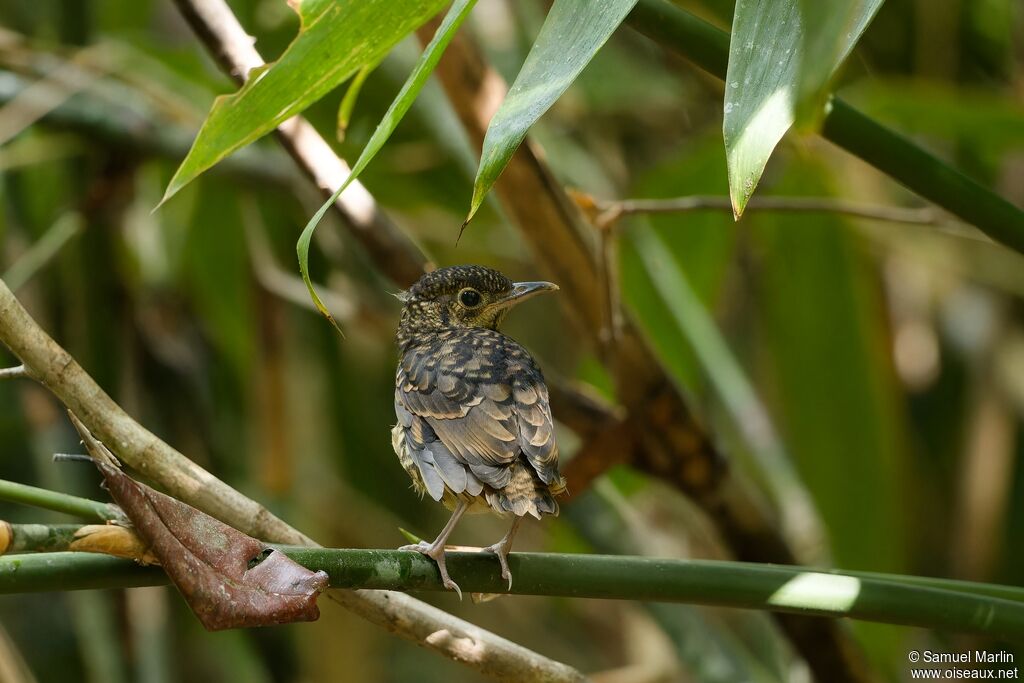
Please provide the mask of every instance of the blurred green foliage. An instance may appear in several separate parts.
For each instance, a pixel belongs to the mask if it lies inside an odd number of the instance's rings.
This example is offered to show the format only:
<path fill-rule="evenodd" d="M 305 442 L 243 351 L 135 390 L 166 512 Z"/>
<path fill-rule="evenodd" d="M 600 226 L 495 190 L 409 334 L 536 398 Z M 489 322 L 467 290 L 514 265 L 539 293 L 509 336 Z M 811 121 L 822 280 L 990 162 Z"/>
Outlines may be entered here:
<path fill-rule="evenodd" d="M 0 146 L 0 274 L 67 216 L 80 216 L 83 227 L 16 292 L 33 314 L 130 413 L 186 454 L 321 541 L 341 547 L 401 545 L 399 525 L 429 536 L 446 516 L 437 505 L 417 499 L 391 451 L 394 291 L 330 214 L 312 244 L 312 279 L 359 310 L 342 341 L 308 305 L 294 266 L 294 240 L 320 201 L 267 138 L 215 168 L 151 214 L 215 97 L 232 91 L 169 3 L 142 0 L 71 4 L 1 0 L 0 16 L 0 125 L 10 120 L 15 93 L 70 60 L 83 45 L 105 46 L 106 74 Z M 745 447 L 710 389 L 708 374 L 677 327 L 634 246 L 635 230 L 652 228 L 712 315 L 778 431 L 819 516 L 824 538 L 809 538 L 805 554 L 837 566 L 1015 583 L 1024 581 L 1024 438 L 1023 261 L 962 226 L 905 226 L 826 215 L 750 213 L 737 224 L 726 211 L 704 211 L 628 219 L 618 225 L 620 298 L 705 422 L 731 450 Z M 242 633 L 205 634 L 172 592 L 6 597 L 1 602 L 1 659 L 23 658 L 37 680 L 477 680 L 473 675 L 326 604 L 321 622 Z M 1016 0 L 888 0 L 843 73 L 843 95 L 876 118 L 919 140 L 1019 204 L 1024 203 L 1022 8 Z M 620 30 L 532 132 L 560 180 L 603 199 L 728 193 L 721 134 L 722 86 L 628 30 Z M 721 610 L 524 598 L 477 605 L 431 596 L 445 609 L 588 672 L 632 666 L 620 680 L 793 680 L 800 666 L 770 619 Z M 362 179 L 387 212 L 438 264 L 480 262 L 521 278 L 536 275 L 530 256 L 493 201 L 488 202 L 457 248 L 454 239 L 470 199 L 476 159 L 437 85 L 430 83 Z M 694 508 L 667 487 L 620 468 L 589 490 L 560 518 L 524 528 L 522 548 L 718 557 L 722 549 Z M 0 382 L 0 477 L 102 498 L 95 474 L 48 460 L 53 451 L 76 451 L 76 439 L 49 394 L 27 382 Z M 793 137 L 769 161 L 759 193 L 848 198 L 879 205 L 914 205 L 904 189 L 819 141 Z M 512 316 L 505 329 L 534 351 L 548 375 L 607 385 L 590 349 L 583 347 L 553 299 Z M 466 25 L 507 78 L 518 72 L 548 4 L 482 0 Z M 419 47 L 409 38 L 367 78 L 338 152 L 355 159 L 408 74 Z M 1004 647 L 914 629 L 860 629 L 857 636 L 885 677 L 902 680 L 906 650 Z M 296 32 L 297 19 L 281 0 L 239 0 L 231 5 L 268 60 L 282 53 Z M 343 88 L 330 93 L 305 113 L 332 143 Z M 501 521 L 471 518 L 456 532 L 456 543 L 489 544 L 503 532 Z M 727 27 L 732 3 L 681 0 L 679 4 Z M 39 512 L 2 506 L 0 517 L 14 521 L 47 521 Z M 271 265 L 254 258 L 255 239 L 270 244 Z M 565 429 L 560 435 L 567 461 L 579 441 Z M 268 276 L 286 277 L 292 288 L 267 289 Z"/>

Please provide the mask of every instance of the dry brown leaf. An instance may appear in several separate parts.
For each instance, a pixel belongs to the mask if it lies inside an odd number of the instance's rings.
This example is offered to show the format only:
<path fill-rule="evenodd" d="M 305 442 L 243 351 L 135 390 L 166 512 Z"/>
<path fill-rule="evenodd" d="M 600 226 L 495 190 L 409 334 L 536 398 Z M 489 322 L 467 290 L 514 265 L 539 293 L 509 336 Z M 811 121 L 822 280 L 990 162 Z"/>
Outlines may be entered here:
<path fill-rule="evenodd" d="M 196 615 L 208 631 L 315 620 L 320 616 L 316 601 L 329 583 L 325 572 L 311 572 L 282 553 L 194 508 L 134 480 L 122 472 L 113 456 L 72 414 L 72 419 L 114 499 L 126 513 L 139 536 L 143 539 Z"/>

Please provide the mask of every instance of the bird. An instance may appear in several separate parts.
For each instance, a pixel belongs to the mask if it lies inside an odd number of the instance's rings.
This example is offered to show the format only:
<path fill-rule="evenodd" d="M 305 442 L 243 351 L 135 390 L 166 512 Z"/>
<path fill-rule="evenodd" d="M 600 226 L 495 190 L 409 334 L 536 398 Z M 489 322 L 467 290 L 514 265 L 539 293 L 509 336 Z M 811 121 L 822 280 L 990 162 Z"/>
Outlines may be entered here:
<path fill-rule="evenodd" d="M 396 296 L 404 303 L 396 335 L 399 357 L 395 380 L 396 423 L 392 430 L 392 446 L 419 495 L 428 495 L 452 511 L 451 518 L 431 544 L 423 541 L 399 549 L 415 551 L 435 560 L 445 587 L 461 595 L 461 588 L 448 576 L 444 545 L 464 513 L 493 512 L 513 520 L 507 533 L 500 541 L 483 549 L 497 555 L 502 575 L 511 590 L 512 578 L 507 559 L 515 535 L 524 516 L 558 515 L 559 507 L 556 497 L 566 493 L 566 482 L 559 472 L 558 453 L 548 392 L 540 367 L 524 347 L 497 329 L 514 306 L 540 294 L 559 290 L 550 282 L 514 282 L 497 270 L 475 265 L 443 267 L 423 275 L 412 287 Z"/>

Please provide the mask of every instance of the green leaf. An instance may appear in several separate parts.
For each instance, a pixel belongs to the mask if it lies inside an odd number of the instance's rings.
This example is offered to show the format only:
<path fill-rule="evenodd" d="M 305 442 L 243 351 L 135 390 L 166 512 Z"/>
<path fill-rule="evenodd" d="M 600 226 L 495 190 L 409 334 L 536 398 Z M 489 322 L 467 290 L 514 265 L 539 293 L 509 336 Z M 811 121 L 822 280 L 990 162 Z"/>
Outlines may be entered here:
<path fill-rule="evenodd" d="M 829 531 L 836 564 L 846 567 L 897 570 L 905 566 L 906 548 L 907 484 L 902 478 L 908 456 L 902 394 L 892 364 L 887 316 L 877 272 L 854 234 L 837 215 L 784 215 L 765 212 L 751 218 L 751 236 L 760 275 L 752 285 L 756 298 L 759 350 L 764 356 L 774 410 L 799 471 L 814 496 Z M 825 194 L 826 167 L 789 161 L 778 191 L 793 194 Z"/>
<path fill-rule="evenodd" d="M 636 0 L 555 0 L 553 5 L 513 85 L 489 124 L 485 137 L 470 208 L 466 223 L 472 219 L 489 191 L 526 135 L 528 130 L 554 103 L 577 77 L 636 4 Z"/>
<path fill-rule="evenodd" d="M 829 80 L 836 69 L 849 53 L 880 5 L 880 0 L 741 0 L 736 4 L 725 87 L 723 128 L 728 166 L 730 193 L 735 217 L 740 216 L 760 179 L 768 159 L 781 138 L 793 124 L 798 111 L 805 117 L 817 120 Z"/>
<path fill-rule="evenodd" d="M 797 126 L 806 129 L 813 129 L 819 126 L 826 109 L 825 103 L 833 73 L 842 64 L 877 12 L 884 0 L 800 0 L 802 26 L 811 29 L 803 31 L 802 47 L 795 113 Z"/>
<path fill-rule="evenodd" d="M 302 278 L 316 307 L 341 332 L 340 328 L 315 291 L 308 273 L 308 257 L 310 242 L 317 226 L 330 207 L 366 167 L 383 146 L 414 102 L 456 32 L 475 4 L 476 0 L 455 0 L 430 42 L 426 47 L 412 72 L 372 135 L 353 167 L 349 176 L 328 201 L 323 204 L 306 225 L 297 243 L 297 252 Z"/>
<path fill-rule="evenodd" d="M 714 311 L 730 264 L 735 261 L 737 229 L 728 213 L 711 211 L 682 214 L 663 214 L 632 218 L 631 224 L 652 226 L 672 257 L 675 266 L 684 271 L 704 306 Z M 620 243 L 621 285 L 623 300 L 644 331 L 665 367 L 690 394 L 701 400 L 704 394 L 703 377 L 691 343 L 675 323 L 668 307 L 659 294 L 654 275 L 646 266 L 637 250 L 633 230 L 625 230 Z M 708 136 L 644 174 L 629 195 L 646 198 L 674 196 L 682 186 L 694 194 L 722 194 L 725 190 L 725 166 L 721 151 L 721 136 Z"/>
<path fill-rule="evenodd" d="M 416 544 L 422 542 L 423 540 L 415 534 L 399 526 L 399 531 L 404 538 L 411 544 Z"/>
<path fill-rule="evenodd" d="M 189 153 L 169 183 L 162 202 L 166 201 L 187 184 L 228 155 L 264 135 L 289 118 L 299 113 L 368 64 L 375 64 L 400 40 L 436 13 L 446 4 L 446 0 L 361 0 L 357 2 L 338 2 L 334 0 L 300 0 L 298 7 L 301 23 L 299 34 L 276 63 L 252 75 L 237 93 L 216 100 Z"/>
<path fill-rule="evenodd" d="M 380 63 L 376 62 L 364 66 L 359 70 L 349 86 L 339 106 L 336 129 L 336 137 L 339 142 L 344 141 L 353 110 L 366 79 Z"/>
<path fill-rule="evenodd" d="M 812 504 L 773 425 L 770 417 L 756 390 L 684 271 L 673 257 L 666 243 L 649 226 L 632 231 L 634 244 L 653 281 L 657 294 L 667 307 L 671 318 L 691 346 L 719 401 L 723 404 L 737 431 L 741 433 L 756 461 L 751 467 L 759 471 L 759 475 L 770 482 L 772 492 L 779 501 L 785 500 L 798 509 L 801 517 L 817 517 Z"/>

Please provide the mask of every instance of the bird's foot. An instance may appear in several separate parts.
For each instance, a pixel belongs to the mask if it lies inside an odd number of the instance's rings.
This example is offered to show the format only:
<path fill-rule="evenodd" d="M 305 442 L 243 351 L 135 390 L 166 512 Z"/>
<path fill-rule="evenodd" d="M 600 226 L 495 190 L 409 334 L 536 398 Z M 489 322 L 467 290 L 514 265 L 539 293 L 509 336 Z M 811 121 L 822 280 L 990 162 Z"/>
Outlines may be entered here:
<path fill-rule="evenodd" d="M 501 577 L 507 581 L 508 590 L 511 590 L 512 584 L 512 575 L 507 562 L 507 557 L 510 550 L 509 545 L 504 540 L 481 549 L 485 552 L 490 552 L 496 555 L 499 561 L 501 568 Z"/>
<path fill-rule="evenodd" d="M 444 587 L 457 593 L 460 600 L 462 599 L 461 588 L 450 577 L 447 570 L 446 565 L 445 549 L 443 544 L 435 544 L 422 541 L 418 543 L 399 547 L 398 550 L 411 551 L 418 552 L 434 560 L 438 567 Z"/>

